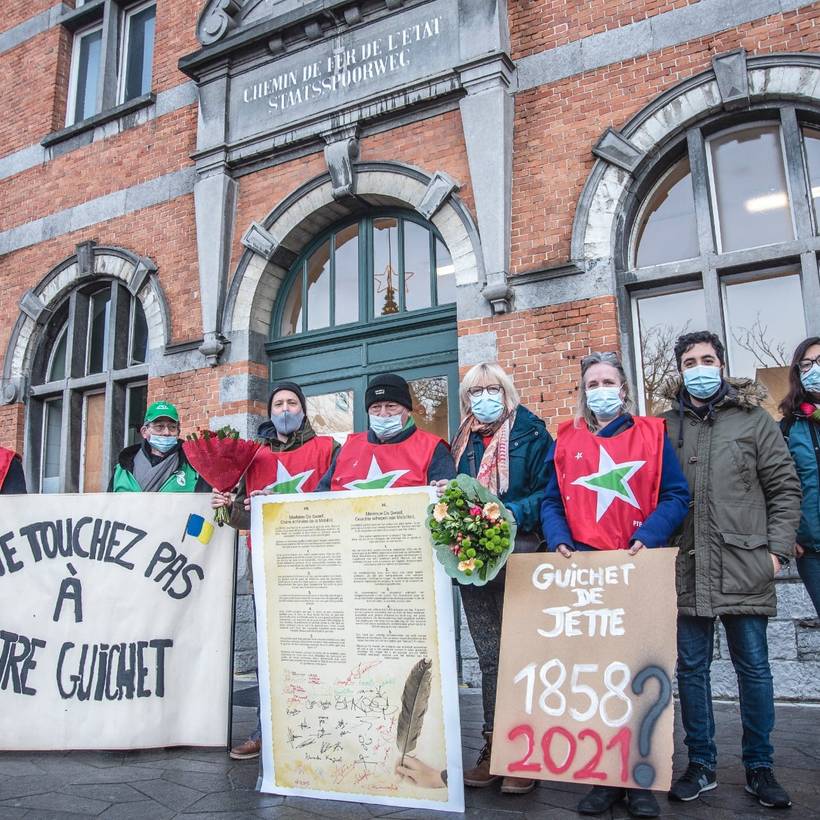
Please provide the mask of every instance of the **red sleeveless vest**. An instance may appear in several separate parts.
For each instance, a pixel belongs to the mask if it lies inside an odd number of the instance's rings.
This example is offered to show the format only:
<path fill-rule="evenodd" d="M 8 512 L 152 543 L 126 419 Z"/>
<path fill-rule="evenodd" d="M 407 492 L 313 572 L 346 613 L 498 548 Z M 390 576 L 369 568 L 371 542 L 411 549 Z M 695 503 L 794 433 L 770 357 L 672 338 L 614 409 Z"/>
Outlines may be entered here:
<path fill-rule="evenodd" d="M 300 447 L 287 451 L 274 451 L 265 445 L 258 451 L 245 475 L 247 494 L 270 487 L 274 492 L 281 493 L 312 492 L 328 469 L 331 462 L 334 440 L 329 436 L 315 436 Z"/>
<path fill-rule="evenodd" d="M 373 444 L 368 441 L 367 432 L 349 435 L 338 455 L 331 484 L 331 490 L 367 489 L 383 489 L 395 487 L 426 486 L 428 470 L 435 450 L 441 438 L 418 428 L 408 438 L 398 443 Z"/>
<path fill-rule="evenodd" d="M 0 447 L 0 488 L 2 488 L 13 460 L 16 456 L 15 452 L 6 448 Z"/>
<path fill-rule="evenodd" d="M 555 467 L 569 528 L 575 540 L 601 550 L 625 549 L 636 531 L 656 507 L 660 489 L 665 422 L 660 418 L 635 416 L 633 426 L 612 437 L 605 438 L 592 434 L 584 424 L 577 428 L 571 420 L 559 426 L 555 454 Z"/>

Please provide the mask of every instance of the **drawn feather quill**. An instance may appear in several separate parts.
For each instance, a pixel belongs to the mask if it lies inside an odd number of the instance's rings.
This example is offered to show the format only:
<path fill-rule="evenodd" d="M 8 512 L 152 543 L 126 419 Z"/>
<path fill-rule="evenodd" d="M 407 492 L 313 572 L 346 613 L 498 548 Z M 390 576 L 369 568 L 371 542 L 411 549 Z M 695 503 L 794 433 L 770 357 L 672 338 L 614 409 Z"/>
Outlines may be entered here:
<path fill-rule="evenodd" d="M 397 747 L 402 756 L 400 765 L 404 765 L 404 756 L 414 750 L 421 732 L 425 715 L 428 707 L 432 676 L 432 661 L 427 659 L 421 659 L 411 669 L 406 680 L 402 697 L 402 705 L 397 725 Z"/>

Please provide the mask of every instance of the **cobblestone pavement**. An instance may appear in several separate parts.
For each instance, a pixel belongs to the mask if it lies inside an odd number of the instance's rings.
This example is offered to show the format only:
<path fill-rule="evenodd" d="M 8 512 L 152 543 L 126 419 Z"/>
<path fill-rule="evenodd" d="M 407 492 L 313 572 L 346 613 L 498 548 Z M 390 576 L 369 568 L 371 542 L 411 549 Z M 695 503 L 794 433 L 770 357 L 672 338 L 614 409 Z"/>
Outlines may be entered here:
<path fill-rule="evenodd" d="M 181 749 L 137 752 L 0 753 L 0 820 L 32 820 L 91 816 L 113 820 L 164 820 L 175 817 L 190 820 L 238 818 L 281 818 L 291 820 L 330 818 L 357 820 L 388 815 L 392 818 L 457 818 L 463 815 L 256 794 L 257 761 L 231 762 L 224 750 Z M 774 740 L 778 777 L 791 794 L 795 806 L 787 813 L 764 809 L 742 790 L 743 772 L 739 755 L 740 720 L 736 704 L 716 704 L 717 735 L 721 757 L 718 789 L 691 804 L 669 804 L 664 796 L 659 797 L 664 817 L 722 820 L 759 817 L 820 818 L 820 707 L 779 706 Z M 534 792 L 525 796 L 502 796 L 496 788 L 466 791 L 466 817 L 487 820 L 553 820 L 576 817 L 574 808 L 584 787 L 542 782 Z M 471 765 L 480 746 L 480 701 L 475 690 L 463 690 L 461 701 L 465 766 Z M 256 719 L 253 708 L 235 706 L 234 739 L 244 739 Z M 677 772 L 686 764 L 678 725 L 675 762 Z M 618 806 L 608 818 L 628 818 L 625 808 Z M 245 689 L 238 700 L 247 704 L 255 690 Z"/>

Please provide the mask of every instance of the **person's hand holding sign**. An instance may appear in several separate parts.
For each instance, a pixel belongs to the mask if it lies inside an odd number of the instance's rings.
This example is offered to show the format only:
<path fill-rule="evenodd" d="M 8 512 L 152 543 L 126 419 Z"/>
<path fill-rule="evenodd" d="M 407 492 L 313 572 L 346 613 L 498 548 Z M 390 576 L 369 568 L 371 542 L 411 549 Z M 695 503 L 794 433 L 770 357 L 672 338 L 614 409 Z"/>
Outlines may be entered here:
<path fill-rule="evenodd" d="M 629 549 L 629 554 L 632 556 L 636 555 L 639 551 L 646 546 L 638 539 L 633 540 Z"/>
<path fill-rule="evenodd" d="M 557 547 L 557 552 L 559 552 L 563 557 L 568 559 L 572 557 L 573 551 L 570 547 L 565 544 L 559 544 Z"/>

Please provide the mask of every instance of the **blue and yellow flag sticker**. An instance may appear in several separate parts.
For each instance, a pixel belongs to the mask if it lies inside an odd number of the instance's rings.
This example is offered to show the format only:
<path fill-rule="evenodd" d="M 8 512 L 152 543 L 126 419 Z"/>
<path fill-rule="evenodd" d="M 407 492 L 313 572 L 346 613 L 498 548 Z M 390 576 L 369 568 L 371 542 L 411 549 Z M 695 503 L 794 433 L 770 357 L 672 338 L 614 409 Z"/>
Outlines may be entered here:
<path fill-rule="evenodd" d="M 208 544 L 210 541 L 214 532 L 214 527 L 211 523 L 206 521 L 202 516 L 195 514 L 190 514 L 187 521 L 183 539 L 188 535 L 195 537 L 203 544 Z"/>

